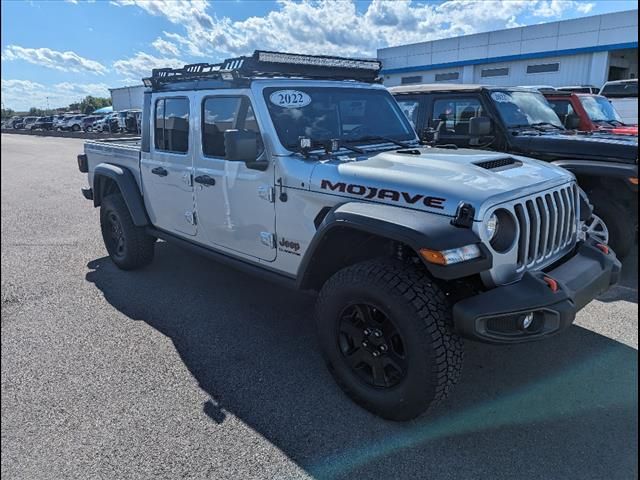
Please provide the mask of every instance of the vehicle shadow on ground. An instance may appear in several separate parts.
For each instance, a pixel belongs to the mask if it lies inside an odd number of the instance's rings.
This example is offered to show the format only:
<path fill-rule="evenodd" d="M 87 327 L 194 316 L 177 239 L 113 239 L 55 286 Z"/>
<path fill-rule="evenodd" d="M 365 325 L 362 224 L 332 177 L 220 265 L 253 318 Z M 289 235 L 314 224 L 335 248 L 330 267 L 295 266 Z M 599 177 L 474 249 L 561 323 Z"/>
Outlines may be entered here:
<path fill-rule="evenodd" d="M 462 379 L 450 398 L 429 415 L 408 423 L 386 422 L 350 403 L 334 383 L 324 366 L 316 341 L 313 320 L 314 298 L 235 271 L 162 242 L 157 244 L 155 263 L 135 273 L 119 271 L 107 257 L 91 261 L 86 278 L 100 289 L 109 303 L 132 320 L 143 321 L 171 339 L 182 360 L 210 398 L 202 407 L 205 415 L 220 425 L 231 413 L 261 434 L 315 478 L 495 478 L 501 476 L 523 478 L 630 478 L 637 472 L 637 350 L 577 326 L 545 342 L 509 347 L 499 347 L 466 342 L 466 363 Z"/>

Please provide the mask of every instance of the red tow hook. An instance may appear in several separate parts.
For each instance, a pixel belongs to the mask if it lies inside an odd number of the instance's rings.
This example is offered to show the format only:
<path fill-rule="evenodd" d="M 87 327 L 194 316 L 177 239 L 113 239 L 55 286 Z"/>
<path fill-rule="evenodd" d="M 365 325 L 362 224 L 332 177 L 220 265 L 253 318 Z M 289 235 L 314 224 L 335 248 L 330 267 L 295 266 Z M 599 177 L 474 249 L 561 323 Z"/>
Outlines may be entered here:
<path fill-rule="evenodd" d="M 609 253 L 609 247 L 606 245 L 599 243 L 597 243 L 596 246 L 599 249 L 606 255 L 610 254 Z"/>
<path fill-rule="evenodd" d="M 552 292 L 555 293 L 558 291 L 558 285 L 557 281 L 556 281 L 550 277 L 544 275 L 543 279 L 548 285 Z"/>

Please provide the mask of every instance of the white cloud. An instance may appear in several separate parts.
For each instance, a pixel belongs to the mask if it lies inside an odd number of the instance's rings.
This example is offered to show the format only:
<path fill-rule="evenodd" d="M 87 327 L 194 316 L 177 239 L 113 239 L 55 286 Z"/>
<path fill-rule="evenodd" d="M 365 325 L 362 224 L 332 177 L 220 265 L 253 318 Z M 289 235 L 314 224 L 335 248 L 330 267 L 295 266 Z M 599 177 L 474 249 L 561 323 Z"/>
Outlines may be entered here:
<path fill-rule="evenodd" d="M 126 59 L 122 59 L 114 62 L 113 66 L 115 70 L 129 80 L 136 79 L 137 83 L 141 83 L 141 78 L 151 76 L 151 70 L 155 68 L 166 68 L 164 67 L 178 68 L 184 66 L 186 62 L 175 58 L 159 58 L 143 52 L 137 52 L 133 57 Z"/>
<path fill-rule="evenodd" d="M 179 54 L 179 50 L 178 46 L 174 43 L 168 41 L 160 37 L 158 37 L 153 43 L 152 41 L 152 46 L 159 52 L 163 54 L 172 55 L 176 56 Z"/>
<path fill-rule="evenodd" d="M 447 0 L 440 4 L 399 1 L 373 0 L 364 12 L 358 12 L 354 1 L 338 0 L 303 1 L 279 0 L 276 9 L 261 17 L 250 17 L 240 21 L 233 21 L 227 17 L 218 18 L 207 13 L 209 3 L 205 0 L 190 2 L 183 0 L 114 0 L 114 4 L 121 6 L 137 6 L 153 16 L 162 16 L 172 23 L 184 27 L 183 33 L 164 32 L 165 37 L 187 55 L 215 57 L 248 54 L 258 48 L 296 52 L 344 55 L 375 56 L 376 48 L 419 42 L 497 29 L 520 26 L 518 19 L 524 15 L 548 19 L 559 18 L 572 9 L 585 13 L 593 9 L 593 4 L 569 0 Z"/>
<path fill-rule="evenodd" d="M 52 50 L 48 48 L 28 48 L 15 45 L 8 45 L 2 53 L 2 60 L 10 61 L 19 60 L 23 60 L 33 64 L 63 71 L 72 72 L 86 72 L 100 75 L 104 75 L 108 70 L 99 62 L 82 57 L 72 51 L 63 52 Z"/>
<path fill-rule="evenodd" d="M 99 97 L 109 97 L 108 85 L 101 83 L 92 83 L 84 84 L 64 82 L 51 85 L 46 85 L 28 80 L 13 79 L 1 80 L 1 92 L 3 101 L 6 107 L 19 111 L 25 111 L 32 107 L 47 108 L 47 98 L 50 108 L 65 107 L 71 103 L 77 102 L 88 95 Z"/>

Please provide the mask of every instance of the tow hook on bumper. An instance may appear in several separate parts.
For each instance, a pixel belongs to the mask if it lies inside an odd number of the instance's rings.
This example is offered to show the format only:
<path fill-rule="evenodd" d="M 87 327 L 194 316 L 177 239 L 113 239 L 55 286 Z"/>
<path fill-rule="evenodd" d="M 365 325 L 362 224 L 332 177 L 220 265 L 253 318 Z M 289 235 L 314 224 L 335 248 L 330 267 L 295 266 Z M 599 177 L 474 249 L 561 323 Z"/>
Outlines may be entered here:
<path fill-rule="evenodd" d="M 464 336 L 489 343 L 516 343 L 537 340 L 556 333 L 566 328 L 572 324 L 578 311 L 596 297 L 618 281 L 621 265 L 611 249 L 601 249 L 595 241 L 589 239 L 577 247 L 573 257 L 550 271 L 544 272 L 528 272 L 516 283 L 499 287 L 463 300 L 453 306 L 453 316 L 456 329 Z"/>

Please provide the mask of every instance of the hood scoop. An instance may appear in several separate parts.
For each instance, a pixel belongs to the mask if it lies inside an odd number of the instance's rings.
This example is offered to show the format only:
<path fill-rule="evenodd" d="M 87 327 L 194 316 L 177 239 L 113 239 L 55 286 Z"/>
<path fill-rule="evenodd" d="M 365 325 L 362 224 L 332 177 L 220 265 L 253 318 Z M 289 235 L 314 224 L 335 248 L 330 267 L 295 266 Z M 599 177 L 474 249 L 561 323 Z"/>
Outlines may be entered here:
<path fill-rule="evenodd" d="M 515 168 L 521 166 L 522 162 L 511 157 L 502 158 L 490 160 L 474 163 L 473 164 L 479 167 L 489 170 L 505 170 L 511 168 Z"/>

